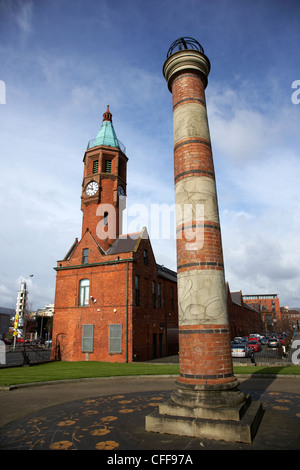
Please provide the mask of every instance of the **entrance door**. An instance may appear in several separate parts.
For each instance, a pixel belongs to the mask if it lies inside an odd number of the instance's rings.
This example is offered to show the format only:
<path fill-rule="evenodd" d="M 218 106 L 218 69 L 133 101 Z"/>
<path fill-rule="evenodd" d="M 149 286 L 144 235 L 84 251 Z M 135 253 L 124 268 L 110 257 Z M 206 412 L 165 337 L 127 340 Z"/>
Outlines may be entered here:
<path fill-rule="evenodd" d="M 163 333 L 159 333 L 159 357 L 163 357 Z"/>

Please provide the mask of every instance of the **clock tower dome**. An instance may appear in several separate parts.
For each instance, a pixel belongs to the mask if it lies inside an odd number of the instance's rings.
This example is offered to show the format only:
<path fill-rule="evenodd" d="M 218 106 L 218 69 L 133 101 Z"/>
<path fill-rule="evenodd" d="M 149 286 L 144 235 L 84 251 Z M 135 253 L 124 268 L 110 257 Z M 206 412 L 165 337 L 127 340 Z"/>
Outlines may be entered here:
<path fill-rule="evenodd" d="M 88 146 L 83 159 L 84 165 L 84 169 L 81 200 L 81 209 L 83 213 L 82 232 L 82 236 L 88 230 L 98 242 L 105 253 L 108 250 L 121 233 L 121 229 L 122 213 L 125 208 L 126 192 L 127 163 L 128 159 L 125 153 L 125 148 L 122 143 L 118 140 L 112 123 L 112 115 L 107 105 L 107 109 L 103 116 L 103 122 L 96 138 L 89 142 Z"/>

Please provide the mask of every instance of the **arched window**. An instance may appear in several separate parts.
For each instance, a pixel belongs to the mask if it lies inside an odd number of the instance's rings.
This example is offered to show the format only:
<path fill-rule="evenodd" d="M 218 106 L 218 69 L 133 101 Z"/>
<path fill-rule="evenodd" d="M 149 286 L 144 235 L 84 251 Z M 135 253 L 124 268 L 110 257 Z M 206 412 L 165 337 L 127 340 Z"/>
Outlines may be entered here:
<path fill-rule="evenodd" d="M 83 279 L 80 281 L 79 290 L 79 306 L 88 306 L 89 304 L 89 286 L 90 282 L 89 279 Z"/>

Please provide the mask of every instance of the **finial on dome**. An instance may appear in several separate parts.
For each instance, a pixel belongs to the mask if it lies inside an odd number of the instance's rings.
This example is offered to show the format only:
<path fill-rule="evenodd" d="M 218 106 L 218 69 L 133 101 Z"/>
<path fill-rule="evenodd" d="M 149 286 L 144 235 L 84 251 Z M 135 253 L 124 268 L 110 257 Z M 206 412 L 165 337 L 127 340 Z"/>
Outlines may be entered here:
<path fill-rule="evenodd" d="M 107 109 L 105 113 L 103 115 L 103 122 L 105 121 L 109 121 L 112 122 L 112 115 L 109 110 L 109 105 L 107 105 Z"/>

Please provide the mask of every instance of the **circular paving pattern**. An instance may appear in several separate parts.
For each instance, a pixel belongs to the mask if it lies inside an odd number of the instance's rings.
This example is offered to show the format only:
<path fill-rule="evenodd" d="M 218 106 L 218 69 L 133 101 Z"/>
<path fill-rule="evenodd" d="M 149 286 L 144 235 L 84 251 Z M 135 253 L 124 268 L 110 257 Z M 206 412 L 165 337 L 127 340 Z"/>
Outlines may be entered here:
<path fill-rule="evenodd" d="M 248 444 L 231 443 L 186 437 L 152 433 L 145 432 L 145 416 L 157 408 L 159 404 L 170 397 L 170 391 L 164 392 L 147 392 L 115 395 L 82 400 L 49 407 L 8 424 L 0 429 L 0 449 L 15 450 L 106 450 L 114 451 L 123 450 L 164 450 L 173 449 L 180 450 L 221 449 L 250 449 Z M 299 449 L 300 437 L 300 394 L 293 394 L 277 392 L 261 392 L 251 391 L 252 400 L 261 400 L 265 413 L 254 442 L 250 446 L 254 449 Z"/>

